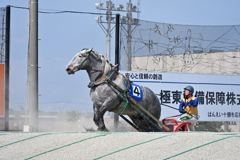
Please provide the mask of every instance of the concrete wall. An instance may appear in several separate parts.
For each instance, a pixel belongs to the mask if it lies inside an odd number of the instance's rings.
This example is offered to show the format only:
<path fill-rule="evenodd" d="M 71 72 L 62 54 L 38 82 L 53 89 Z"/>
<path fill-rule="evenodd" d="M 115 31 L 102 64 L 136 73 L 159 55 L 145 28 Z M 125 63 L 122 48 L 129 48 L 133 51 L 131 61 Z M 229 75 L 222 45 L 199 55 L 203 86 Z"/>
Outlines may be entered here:
<path fill-rule="evenodd" d="M 228 125 L 228 128 L 230 132 L 240 132 L 240 122 L 231 121 Z M 221 127 L 224 131 L 224 125 L 223 125 Z M 231 123 L 236 123 L 234 124 Z"/>
<path fill-rule="evenodd" d="M 87 130 L 96 130 L 97 128 L 93 121 L 93 118 L 80 117 L 78 120 L 72 120 L 72 121 L 62 118 L 60 118 L 56 116 L 39 116 L 38 121 L 38 131 L 49 132 L 85 132 L 87 128 Z M 9 121 L 9 131 L 23 131 L 24 125 L 25 125 L 25 121 L 24 117 L 18 117 L 10 116 Z M 137 131 L 128 124 L 128 123 L 123 120 L 120 119 L 118 126 L 118 130 L 123 132 L 127 131 L 134 132 Z M 110 131 L 114 131 L 114 119 L 110 116 L 105 116 L 104 120 L 106 126 Z M 4 131 L 4 118 L 0 116 L 0 131 Z"/>
<path fill-rule="evenodd" d="M 212 74 L 235 75 L 240 75 L 240 53 L 239 51 L 237 52 L 226 52 L 204 53 L 199 53 L 172 55 L 173 56 L 167 55 L 160 55 L 145 57 L 133 57 L 132 60 L 132 70 L 135 71 L 143 71 L 166 72 L 170 72 L 191 73 Z"/>

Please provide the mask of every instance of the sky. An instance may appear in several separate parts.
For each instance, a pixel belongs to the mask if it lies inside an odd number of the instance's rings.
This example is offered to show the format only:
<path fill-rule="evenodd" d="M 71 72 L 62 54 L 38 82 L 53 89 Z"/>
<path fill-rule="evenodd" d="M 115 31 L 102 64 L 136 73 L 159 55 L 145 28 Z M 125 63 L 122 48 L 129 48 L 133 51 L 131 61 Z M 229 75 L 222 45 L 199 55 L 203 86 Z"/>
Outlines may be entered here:
<path fill-rule="evenodd" d="M 65 68 L 68 63 L 76 53 L 83 48 L 94 48 L 96 51 L 105 55 L 106 49 L 106 36 L 94 18 L 97 15 L 87 14 L 73 14 L 69 13 L 61 14 L 47 14 L 39 13 L 39 66 L 42 68 L 39 68 L 39 110 L 50 111 L 58 111 L 62 109 L 84 111 L 92 111 L 92 105 L 87 86 L 89 82 L 89 78 L 85 71 L 81 71 L 73 75 L 67 75 Z M 167 23 L 195 25 L 236 25 L 240 24 L 240 12 L 239 8 L 240 4 L 240 0 L 167 0 L 142 0 L 140 3 L 140 14 L 139 18 L 142 20 Z M 28 35 L 28 9 L 11 8 L 11 16 L 10 73 L 10 108 L 18 109 L 26 107 L 26 93 L 27 71 Z M 95 2 L 102 2 L 105 6 L 106 1 L 94 0 L 39 0 L 39 10 L 46 11 L 74 11 L 100 13 L 95 6 Z M 8 5 L 23 7 L 28 7 L 28 0 L 0 0 L 0 7 L 4 7 Z M 111 47 L 112 58 L 110 61 L 114 64 L 114 39 L 113 37 Z M 113 0 L 113 3 L 126 5 L 129 0 Z M 133 4 L 137 5 L 137 0 L 132 0 Z M 126 13 L 119 13 L 124 16 Z"/>

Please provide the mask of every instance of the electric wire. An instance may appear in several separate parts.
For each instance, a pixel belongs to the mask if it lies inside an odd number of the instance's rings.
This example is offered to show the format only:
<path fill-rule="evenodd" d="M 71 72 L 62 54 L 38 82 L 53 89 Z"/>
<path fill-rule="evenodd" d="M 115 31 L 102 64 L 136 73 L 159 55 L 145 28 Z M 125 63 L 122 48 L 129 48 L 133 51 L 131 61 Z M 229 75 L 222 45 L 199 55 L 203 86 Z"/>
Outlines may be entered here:
<path fill-rule="evenodd" d="M 75 11 L 64 10 L 58 11 L 51 10 L 49 11 L 41 11 L 45 9 L 43 9 L 38 11 L 39 13 L 50 14 L 61 14 L 68 13 L 81 14 L 85 14 L 100 15 L 106 15 L 108 14 L 100 13 L 89 12 Z M 25 7 L 13 6 L 11 5 L 12 8 L 24 9 L 29 10 L 29 8 Z"/>

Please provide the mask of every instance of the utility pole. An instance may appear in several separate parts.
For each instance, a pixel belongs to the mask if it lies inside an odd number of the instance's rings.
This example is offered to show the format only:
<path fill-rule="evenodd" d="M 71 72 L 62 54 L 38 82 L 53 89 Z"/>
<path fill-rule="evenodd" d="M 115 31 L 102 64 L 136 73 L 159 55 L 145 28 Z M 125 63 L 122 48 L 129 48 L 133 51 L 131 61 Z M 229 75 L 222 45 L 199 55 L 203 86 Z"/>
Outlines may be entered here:
<path fill-rule="evenodd" d="M 112 7 L 111 9 L 112 4 L 111 0 L 108 1 L 107 10 L 107 14 L 106 18 L 107 22 L 107 32 L 106 37 L 107 35 L 106 50 L 106 57 L 110 62 L 111 60 L 111 53 L 110 55 L 111 49 L 111 24 L 112 16 L 111 18 L 112 13 L 111 11 Z"/>
<path fill-rule="evenodd" d="M 33 131 L 37 131 L 38 129 L 38 0 L 29 0 L 29 34 L 28 63 L 28 81 L 27 79 L 28 87 L 27 86 L 28 94 L 28 100 L 29 118 L 29 122 L 30 130 Z"/>
<path fill-rule="evenodd" d="M 114 9 L 114 5 L 111 0 L 110 0 L 106 2 L 106 8 L 104 9 L 103 7 L 103 3 L 95 3 L 96 7 L 98 10 L 102 10 L 106 10 L 106 22 L 104 22 L 101 20 L 102 16 L 95 17 L 102 30 L 103 30 L 106 35 L 106 60 L 107 58 L 110 62 L 111 60 L 111 53 L 110 55 L 111 49 L 111 33 L 112 31 L 111 26 L 112 22 L 114 24 L 113 20 L 114 20 L 115 17 L 112 17 L 112 10 Z M 107 25 L 106 27 L 101 23 L 106 23 Z"/>
<path fill-rule="evenodd" d="M 106 10 L 106 21 L 103 21 L 102 18 L 104 16 L 99 16 L 95 17 L 96 20 L 99 25 L 106 35 L 106 57 L 110 62 L 111 60 L 111 36 L 112 38 L 111 33 L 114 28 L 111 28 L 111 24 L 115 24 L 115 17 L 112 17 L 112 12 L 125 12 L 126 14 L 126 16 L 122 16 L 122 18 L 120 21 L 121 24 L 124 25 L 123 24 L 127 25 L 127 29 L 123 27 L 127 34 L 127 70 L 131 70 L 131 42 L 132 36 L 131 36 L 134 29 L 135 29 L 138 24 L 138 14 L 141 12 L 139 11 L 140 5 L 140 0 L 136 0 L 138 1 L 138 5 L 137 6 L 132 4 L 131 1 L 132 0 L 127 0 L 129 1 L 126 5 L 125 10 L 124 7 L 122 4 L 120 4 L 115 7 L 115 5 L 111 0 L 107 0 L 109 1 L 106 1 L 106 8 L 104 8 L 103 3 L 95 3 L 96 8 L 99 10 Z M 132 13 L 137 13 L 137 18 L 133 18 Z M 102 25 L 106 23 L 107 24 L 106 28 L 104 25 Z M 135 26 L 133 29 L 132 26 L 133 25 Z"/>
<path fill-rule="evenodd" d="M 10 24 L 11 10 L 11 6 L 7 6 L 6 9 L 6 28 L 5 33 L 6 31 L 5 38 L 5 125 L 4 130 L 7 131 L 9 130 L 9 81 L 10 77 L 9 79 L 10 61 Z"/>
<path fill-rule="evenodd" d="M 127 12 L 128 10 L 127 17 L 128 17 L 127 20 L 128 21 L 127 26 L 127 70 L 131 71 L 131 56 L 132 58 L 131 49 L 131 40 L 132 38 L 131 31 L 132 33 L 131 28 L 132 15 L 131 11 L 132 5 L 131 0 L 129 0 L 129 2 L 127 6 Z"/>
<path fill-rule="evenodd" d="M 134 5 L 135 6 L 132 5 L 131 0 L 128 1 L 130 2 L 126 4 L 126 9 L 124 9 L 124 5 L 120 4 L 115 7 L 115 5 L 111 0 L 107 0 L 109 1 L 106 1 L 106 8 L 103 7 L 103 3 L 95 3 L 96 8 L 99 10 L 106 10 L 106 18 L 107 22 L 104 22 L 102 19 L 103 16 L 99 16 L 95 17 L 96 20 L 99 25 L 106 35 L 106 57 L 110 62 L 111 60 L 111 33 L 113 29 L 111 29 L 111 24 L 116 24 L 115 31 L 116 35 L 115 40 L 116 38 L 115 47 L 115 64 L 118 64 L 117 68 L 119 71 L 120 62 L 117 56 L 119 56 L 119 23 L 123 24 L 127 24 L 127 30 L 123 27 L 127 33 L 127 47 L 128 45 L 127 52 L 127 70 L 131 70 L 131 38 L 132 38 L 131 34 L 138 24 L 138 19 L 135 18 L 132 18 L 132 12 L 139 14 L 141 12 L 139 11 L 140 5 L 139 0 L 138 1 L 138 6 Z M 114 114 L 114 123 L 115 131 L 117 131 L 118 126 L 119 116 L 116 114 Z M 112 17 L 112 11 L 117 12 L 126 12 L 126 16 L 123 16 L 121 20 L 120 19 L 120 14 L 117 14 L 116 17 Z M 132 25 L 136 25 L 134 29 L 131 28 Z M 107 23 L 107 28 L 102 24 Z M 114 19 L 116 19 L 115 23 Z M 137 14 L 137 18 L 138 18 L 138 15 Z"/>

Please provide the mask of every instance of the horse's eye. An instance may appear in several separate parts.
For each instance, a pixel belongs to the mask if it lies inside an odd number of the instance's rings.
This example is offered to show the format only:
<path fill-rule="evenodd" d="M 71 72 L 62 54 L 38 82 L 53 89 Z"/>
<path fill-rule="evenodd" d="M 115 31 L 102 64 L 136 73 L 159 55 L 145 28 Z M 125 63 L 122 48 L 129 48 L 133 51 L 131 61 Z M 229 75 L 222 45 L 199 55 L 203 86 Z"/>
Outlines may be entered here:
<path fill-rule="evenodd" d="M 79 55 L 79 59 L 80 58 L 83 56 Z"/>

